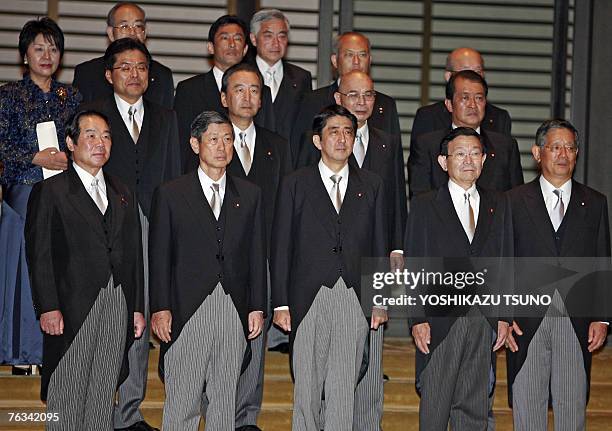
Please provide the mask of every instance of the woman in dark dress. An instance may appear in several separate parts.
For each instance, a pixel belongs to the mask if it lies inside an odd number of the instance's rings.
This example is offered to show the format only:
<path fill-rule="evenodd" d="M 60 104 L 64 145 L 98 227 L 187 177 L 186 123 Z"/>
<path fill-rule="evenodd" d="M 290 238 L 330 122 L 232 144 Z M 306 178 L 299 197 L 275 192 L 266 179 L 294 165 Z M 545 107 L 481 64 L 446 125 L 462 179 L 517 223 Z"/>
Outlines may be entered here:
<path fill-rule="evenodd" d="M 4 164 L 4 172 L 0 178 L 0 183 L 4 190 L 4 206 L 9 208 L 0 219 L 0 363 L 16 365 L 40 364 L 42 360 L 42 335 L 33 306 L 25 256 L 23 233 L 28 198 L 33 185 L 43 179 L 43 167 L 46 176 L 66 169 L 68 161 L 65 150 L 65 140 L 64 125 L 75 112 L 81 98 L 76 89 L 69 85 L 59 83 L 55 78 L 64 50 L 64 35 L 54 20 L 45 17 L 38 20 L 28 21 L 22 29 L 19 38 L 19 51 L 26 70 L 23 79 L 0 87 L 0 159 Z M 39 146 L 56 145 L 42 150 Z"/>

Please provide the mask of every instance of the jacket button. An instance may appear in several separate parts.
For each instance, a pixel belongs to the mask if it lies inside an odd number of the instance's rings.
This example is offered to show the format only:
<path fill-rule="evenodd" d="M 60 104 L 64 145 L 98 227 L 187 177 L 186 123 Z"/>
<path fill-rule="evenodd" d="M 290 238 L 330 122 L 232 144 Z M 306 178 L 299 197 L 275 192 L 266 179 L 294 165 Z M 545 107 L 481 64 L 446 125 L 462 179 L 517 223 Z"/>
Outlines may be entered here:
<path fill-rule="evenodd" d="M 221 231 L 221 229 L 218 225 L 216 228 L 216 231 Z"/>
<path fill-rule="evenodd" d="M 112 252 L 112 248 L 110 247 L 108 247 L 107 250 L 109 253 Z"/>
<path fill-rule="evenodd" d="M 333 253 L 337 253 L 338 249 L 337 251 L 337 247 L 333 247 L 332 250 Z"/>
<path fill-rule="evenodd" d="M 220 273 L 216 274 L 218 275 L 218 279 L 222 279 L 222 274 Z"/>

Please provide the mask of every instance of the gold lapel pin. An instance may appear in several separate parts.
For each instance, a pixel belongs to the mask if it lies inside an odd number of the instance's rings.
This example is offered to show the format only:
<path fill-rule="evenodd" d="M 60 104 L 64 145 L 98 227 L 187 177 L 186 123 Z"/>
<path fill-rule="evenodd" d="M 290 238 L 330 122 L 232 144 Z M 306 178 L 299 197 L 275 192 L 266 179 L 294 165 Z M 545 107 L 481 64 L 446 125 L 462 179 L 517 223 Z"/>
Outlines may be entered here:
<path fill-rule="evenodd" d="M 363 195 L 363 193 L 362 192 L 358 192 L 357 195 L 360 199 Z"/>
<path fill-rule="evenodd" d="M 240 206 L 239 202 L 236 202 L 235 205 L 236 208 L 239 208 Z"/>

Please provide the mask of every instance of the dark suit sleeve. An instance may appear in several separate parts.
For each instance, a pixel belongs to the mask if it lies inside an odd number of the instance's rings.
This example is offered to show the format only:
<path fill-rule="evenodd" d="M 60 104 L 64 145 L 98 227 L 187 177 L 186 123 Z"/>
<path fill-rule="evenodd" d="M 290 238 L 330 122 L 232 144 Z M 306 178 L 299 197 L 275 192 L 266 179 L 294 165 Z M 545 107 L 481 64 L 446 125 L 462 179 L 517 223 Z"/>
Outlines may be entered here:
<path fill-rule="evenodd" d="M 271 131 L 276 132 L 276 124 L 274 111 L 270 88 L 264 85 L 262 95 L 261 108 L 255 117 L 254 122 L 258 125 L 267 129 Z"/>
<path fill-rule="evenodd" d="M 397 110 L 397 105 L 395 99 L 391 98 L 391 100 L 389 116 L 390 120 L 390 133 L 399 137 L 401 142 L 401 130 L 398 111 Z"/>
<path fill-rule="evenodd" d="M 406 230 L 404 237 L 404 255 L 406 262 L 406 266 L 409 271 L 414 267 L 413 263 L 411 267 L 411 257 L 421 258 L 428 255 L 427 245 L 427 212 L 425 206 L 426 202 L 416 197 L 411 203 L 411 206 L 407 221 Z M 408 318 L 409 327 L 426 322 L 424 315 L 424 310 L 418 306 L 412 306 Z"/>
<path fill-rule="evenodd" d="M 160 69 L 160 83 L 162 87 L 160 91 L 160 96 L 161 98 L 159 104 L 167 108 L 168 109 L 172 109 L 174 100 L 174 84 L 172 72 L 168 67 L 162 66 Z"/>
<path fill-rule="evenodd" d="M 386 200 L 384 184 L 382 180 L 379 181 L 377 189 L 375 207 L 375 218 L 374 241 L 373 253 L 375 257 L 388 257 L 389 251 L 387 221 L 388 220 L 385 212 L 386 206 Z"/>
<path fill-rule="evenodd" d="M 255 215 L 252 226 L 252 234 L 250 254 L 249 283 L 250 289 L 249 312 L 254 311 L 263 311 L 265 316 L 267 313 L 267 286 L 266 263 L 266 234 L 263 211 L 263 203 L 261 190 L 257 188 Z"/>
<path fill-rule="evenodd" d="M 433 116 L 428 114 L 423 108 L 419 108 L 416 112 L 411 131 L 411 135 L 410 150 L 415 146 L 416 141 L 419 136 L 425 133 L 433 131 L 435 128 L 432 120 Z"/>
<path fill-rule="evenodd" d="M 58 296 L 58 287 L 56 283 L 52 244 L 54 203 L 53 194 L 45 186 L 44 182 L 39 182 L 33 188 L 28 202 L 25 229 L 26 255 L 31 283 L 32 297 L 36 315 L 39 316 L 43 313 L 60 309 L 60 304 Z"/>
<path fill-rule="evenodd" d="M 498 121 L 500 122 L 500 132 L 508 136 L 511 136 L 511 129 L 512 123 L 510 115 L 508 111 L 504 109 L 500 109 L 500 117 Z"/>
<path fill-rule="evenodd" d="M 171 115 L 167 146 L 167 154 L 165 175 L 162 182 L 166 182 L 179 176 L 183 165 L 185 152 L 181 150 L 181 147 L 179 143 L 177 117 L 175 112 L 171 110 Z"/>
<path fill-rule="evenodd" d="M 512 142 L 510 158 L 509 165 L 510 176 L 511 188 L 524 184 L 524 180 L 519 148 L 516 139 L 512 138 Z"/>
<path fill-rule="evenodd" d="M 163 188 L 159 188 L 155 191 L 152 202 L 149 232 L 149 287 L 150 309 L 151 313 L 163 310 L 171 310 L 171 300 L 172 276 L 172 254 L 173 246 L 171 218 L 171 211 L 168 199 Z"/>
<path fill-rule="evenodd" d="M 292 188 L 293 181 L 291 176 L 282 179 L 275 209 L 275 214 L 272 233 L 271 255 L 270 259 L 271 275 L 272 307 L 276 307 L 289 305 L 288 298 L 288 292 L 290 281 L 290 269 L 293 253 L 293 205 L 294 196 Z"/>
<path fill-rule="evenodd" d="M 390 250 L 401 250 L 403 246 L 403 238 L 407 215 L 406 181 L 404 167 L 403 149 L 399 137 L 394 136 L 393 138 L 396 139 L 396 148 L 394 158 L 394 186 L 395 196 L 388 196 L 387 199 L 393 199 L 394 208 L 393 227 L 393 233 L 390 246 Z"/>
<path fill-rule="evenodd" d="M 320 160 L 320 152 L 314 145 L 312 141 L 312 132 L 308 131 L 303 133 L 299 151 L 299 155 L 296 163 L 294 163 L 297 169 L 315 164 Z"/>
<path fill-rule="evenodd" d="M 180 82 L 177 87 L 174 102 L 174 111 L 176 112 L 178 129 L 178 136 L 182 162 L 182 172 L 185 173 L 188 169 L 188 162 L 192 157 L 191 155 L 192 151 L 189 144 L 191 125 L 191 121 L 196 116 L 192 114 L 191 110 L 192 106 L 190 102 L 190 97 L 189 90 L 183 82 Z"/>
<path fill-rule="evenodd" d="M 292 160 L 296 169 L 300 155 L 304 134 L 312 129 L 312 122 L 317 110 L 313 108 L 315 101 L 313 100 L 312 93 L 311 93 L 304 96 L 294 124 L 291 130 L 290 147 L 291 148 Z"/>
<path fill-rule="evenodd" d="M 418 138 L 411 148 L 407 164 L 409 187 L 409 195 L 411 198 L 416 195 L 430 190 L 432 189 L 431 182 L 432 173 L 431 170 L 431 158 L 428 149 L 427 143 L 422 138 Z"/>
<path fill-rule="evenodd" d="M 127 262 L 127 272 L 130 276 L 129 277 L 133 284 L 131 288 L 134 293 L 134 311 L 145 314 L 144 303 L 144 274 L 143 270 L 144 266 L 143 261 L 142 234 L 137 199 L 135 193 L 130 193 L 130 200 L 131 204 L 129 208 L 130 212 L 126 215 L 127 219 L 124 229 L 124 242 L 123 247 L 127 254 L 124 258 Z"/>
<path fill-rule="evenodd" d="M 87 85 L 87 72 L 85 69 L 86 62 L 75 66 L 72 85 L 78 89 L 82 96 L 84 102 L 91 101 L 93 98 L 92 90 L 90 85 Z"/>

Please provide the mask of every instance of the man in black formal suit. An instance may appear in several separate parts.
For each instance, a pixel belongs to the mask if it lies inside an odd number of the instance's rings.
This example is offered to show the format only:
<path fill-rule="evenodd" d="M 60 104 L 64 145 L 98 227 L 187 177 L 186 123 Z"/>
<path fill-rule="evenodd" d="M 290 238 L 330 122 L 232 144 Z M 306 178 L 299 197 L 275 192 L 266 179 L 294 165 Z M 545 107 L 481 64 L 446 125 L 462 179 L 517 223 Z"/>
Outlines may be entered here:
<path fill-rule="evenodd" d="M 216 430 L 233 430 L 235 421 L 236 387 L 244 359 L 247 341 L 258 337 L 263 329 L 266 294 L 265 230 L 262 193 L 259 187 L 227 173 L 226 168 L 232 159 L 234 137 L 231 123 L 222 113 L 205 111 L 193 120 L 191 145 L 201 162 L 197 169 L 157 188 L 152 207 L 150 252 L 151 258 L 151 294 L 152 328 L 162 341 L 159 367 L 166 391 L 163 419 L 163 430 L 196 431 L 199 425 L 201 403 L 207 398 L 206 428 Z"/>
<path fill-rule="evenodd" d="M 408 317 L 416 347 L 416 384 L 421 396 L 419 415 L 421 430 L 446 431 L 449 425 L 454 430 L 483 430 L 487 428 L 491 384 L 490 377 L 495 356 L 491 354 L 503 346 L 508 332 L 509 322 L 497 318 L 498 314 L 472 307 L 465 310 L 456 307 L 443 314 L 439 312 Z M 508 257 L 512 256 L 512 234 L 509 204 L 503 194 L 487 190 L 475 185 L 487 156 L 481 138 L 471 127 L 457 127 L 442 140 L 437 161 L 450 178 L 439 188 L 413 198 L 406 231 L 404 253 L 409 264 L 411 258 Z M 456 294 L 460 292 L 453 284 L 448 292 L 436 286 L 436 294 Z M 477 294 L 482 294 L 485 288 L 493 289 L 495 285 L 478 286 Z M 425 270 L 439 269 L 434 261 L 432 267 Z M 501 293 L 496 290 L 486 293 Z"/>
<path fill-rule="evenodd" d="M 275 204 L 281 178 L 290 171 L 287 141 L 280 136 L 260 126 L 255 125 L 253 120 L 261 105 L 261 99 L 263 80 L 256 66 L 243 62 L 227 69 L 222 80 L 221 99 L 223 106 L 227 108 L 234 133 L 234 149 L 236 154 L 226 169 L 231 176 L 245 179 L 259 186 L 262 191 L 264 207 L 264 216 L 266 231 L 266 241 L 269 248 Z M 237 393 L 236 420 L 236 429 L 246 430 L 257 430 L 256 424 L 263 396 L 263 385 L 265 342 L 265 334 L 251 341 L 252 359 L 250 365 L 240 377 Z"/>
<path fill-rule="evenodd" d="M 508 341 L 508 382 L 509 396 L 512 401 L 515 430 L 547 430 L 549 394 L 552 400 L 555 430 L 584 430 L 590 378 L 591 354 L 604 344 L 608 329 L 607 322 L 601 322 L 590 313 L 598 300 L 583 289 L 573 289 L 568 292 L 561 281 L 551 287 L 552 304 L 543 308 L 537 317 L 515 317 Z M 572 179 L 578 152 L 578 132 L 569 121 L 555 119 L 546 121 L 539 127 L 532 153 L 541 170 L 541 175 L 531 182 L 509 192 L 514 230 L 514 252 L 517 257 L 536 258 L 550 258 L 550 265 L 572 268 L 572 263 L 583 257 L 594 262 L 610 259 L 610 245 L 607 200 L 604 195 Z M 516 282 L 528 285 L 533 276 L 522 278 L 520 272 Z M 574 313 L 577 301 L 589 307 Z"/>
<path fill-rule="evenodd" d="M 35 185 L 29 199 L 26 226 L 26 248 L 35 307 L 44 335 L 43 367 L 41 385 L 41 398 L 47 401 L 47 411 L 56 415 L 58 419 L 47 423 L 47 430 L 67 430 L 112 429 L 115 394 L 118 385 L 127 375 L 127 352 L 134 337 L 140 337 L 144 329 L 142 280 L 143 276 L 138 209 L 134 194 L 116 178 L 103 171 L 111 151 L 111 130 L 104 115 L 94 111 L 79 111 L 66 129 L 66 142 L 73 158 L 67 171 Z"/>
<path fill-rule="evenodd" d="M 139 41 L 144 44 L 146 39 L 146 19 L 144 10 L 136 4 L 128 2 L 118 2 L 109 12 L 107 16 L 107 34 L 110 42 L 123 38 L 131 38 Z M 87 102 L 113 95 L 113 89 L 105 78 L 104 57 L 98 57 L 75 66 L 73 84 L 83 96 L 83 102 Z M 172 109 L 174 90 L 172 72 L 169 68 L 152 59 L 149 70 L 149 80 L 145 98 L 169 109 Z"/>
<path fill-rule="evenodd" d="M 429 105 L 421 107 L 417 110 L 413 123 L 411 131 L 411 148 L 419 136 L 426 133 L 442 129 L 448 129 L 451 125 L 452 120 L 450 112 L 446 109 L 444 100 Z M 447 55 L 444 78 L 447 83 L 453 73 L 464 70 L 472 70 L 485 78 L 484 60 L 479 52 L 471 48 L 463 47 L 454 50 Z M 482 125 L 483 129 L 497 132 L 511 137 L 511 120 L 509 112 L 490 103 L 486 103 L 485 108 L 485 113 Z"/>
<path fill-rule="evenodd" d="M 325 429 L 344 431 L 353 430 L 355 388 L 362 374 L 363 354 L 367 347 L 368 328 L 375 329 L 387 319 L 375 308 L 369 325 L 359 304 L 361 269 L 361 258 L 371 256 L 385 257 L 388 253 L 383 182 L 378 175 L 349 164 L 357 123 L 356 118 L 342 106 L 332 105 L 317 115 L 313 123 L 313 143 L 322 151 L 319 164 L 300 169 L 283 178 L 279 192 L 272 236 L 271 263 L 272 296 L 274 309 L 274 322 L 287 331 L 291 331 L 292 369 L 295 381 L 292 430 L 320 430 L 321 399 L 325 393 Z"/>
<path fill-rule="evenodd" d="M 355 32 L 347 32 L 340 35 L 335 39 L 334 50 L 331 56 L 331 61 L 337 72 L 338 80 L 328 86 L 322 87 L 305 96 L 293 127 L 290 140 L 292 159 L 295 167 L 300 150 L 302 139 L 304 133 L 311 130 L 312 121 L 314 117 L 322 108 L 335 103 L 334 95 L 344 74 L 353 70 L 358 70 L 369 74 L 371 61 L 371 49 L 369 39 L 361 33 Z M 370 125 L 393 135 L 400 136 L 401 134 L 396 104 L 394 99 L 380 92 L 377 92 L 372 116 L 369 120 Z"/>
<path fill-rule="evenodd" d="M 148 307 L 148 228 L 152 195 L 157 186 L 180 175 L 181 164 L 176 117 L 172 111 L 144 98 L 149 81 L 148 74 L 151 57 L 145 45 L 136 40 L 124 37 L 111 43 L 104 54 L 106 78 L 113 88 L 113 95 L 85 104 L 85 108 L 98 110 L 106 115 L 114 132 L 114 150 L 105 168 L 110 173 L 120 178 L 136 195 L 140 212 L 140 219 L 142 228 L 143 258 L 145 271 L 144 286 L 145 298 L 144 317 L 149 318 Z M 149 354 L 149 330 L 147 329 L 140 340 L 135 342 L 129 352 L 130 364 L 130 374 L 119 390 L 115 413 L 115 429 L 144 430 L 153 429 L 145 422 L 139 407 L 145 397 Z"/>
<path fill-rule="evenodd" d="M 452 128 L 459 127 L 470 127 L 483 136 L 483 141 L 488 155 L 483 168 L 482 173 L 478 179 L 478 186 L 492 190 L 505 191 L 523 183 L 523 176 L 518 145 L 511 137 L 489 130 L 485 130 L 482 126 L 484 117 L 488 87 L 486 81 L 476 72 L 468 70 L 453 73 L 446 85 L 446 95 L 445 106 L 451 115 L 452 121 L 449 126 L 420 136 L 410 149 L 410 154 L 407 162 L 409 183 L 409 192 L 410 196 L 436 189 L 447 183 L 448 177 L 437 161 L 440 143 Z"/>
<path fill-rule="evenodd" d="M 277 133 L 289 141 L 291 134 L 291 130 L 296 119 L 299 107 L 305 94 L 312 92 L 312 77 L 310 72 L 284 60 L 288 44 L 290 28 L 288 18 L 278 9 L 263 9 L 254 14 L 250 23 L 250 39 L 257 52 L 255 62 L 264 78 L 264 82 L 271 90 Z"/>
<path fill-rule="evenodd" d="M 179 142 L 186 155 L 183 166 L 183 172 L 187 172 L 196 168 L 199 162 L 189 146 L 191 121 L 200 113 L 207 110 L 225 113 L 227 112 L 221 102 L 221 86 L 223 74 L 228 68 L 243 61 L 248 49 L 247 40 L 249 33 L 247 26 L 243 20 L 233 15 L 224 15 L 216 20 L 210 27 L 208 36 L 207 49 L 213 60 L 213 68 L 205 74 L 199 74 L 180 82 L 177 87 L 174 108 L 177 114 L 179 129 Z M 262 106 L 255 119 L 255 123 L 274 131 L 275 125 L 271 94 L 269 88 L 265 87 L 262 91 Z"/>

